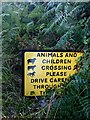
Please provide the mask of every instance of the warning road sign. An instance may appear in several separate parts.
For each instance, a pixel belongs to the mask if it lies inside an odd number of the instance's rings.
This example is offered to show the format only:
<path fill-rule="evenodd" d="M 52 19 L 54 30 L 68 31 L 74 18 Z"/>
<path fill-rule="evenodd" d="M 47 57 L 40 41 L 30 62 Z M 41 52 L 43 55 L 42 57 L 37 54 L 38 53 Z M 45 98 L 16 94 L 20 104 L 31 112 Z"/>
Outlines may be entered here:
<path fill-rule="evenodd" d="M 24 78 L 24 95 L 27 96 L 40 96 L 44 94 L 45 94 L 45 90 L 51 88 L 60 88 L 63 82 L 63 85 L 67 80 L 68 77 L 76 73 L 77 71 L 76 67 L 77 65 L 77 59 L 84 54 L 80 52 L 53 52 L 47 51 L 49 52 L 43 51 L 45 52 L 39 51 L 26 51 L 23 53 L 24 59 Z"/>

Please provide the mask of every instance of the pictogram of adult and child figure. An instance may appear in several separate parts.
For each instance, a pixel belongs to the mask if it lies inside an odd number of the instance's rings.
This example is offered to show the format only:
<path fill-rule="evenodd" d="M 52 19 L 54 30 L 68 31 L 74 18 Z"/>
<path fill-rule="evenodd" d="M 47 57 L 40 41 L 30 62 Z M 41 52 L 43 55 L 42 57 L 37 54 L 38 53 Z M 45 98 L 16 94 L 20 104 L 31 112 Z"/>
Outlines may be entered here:
<path fill-rule="evenodd" d="M 35 76 L 35 72 L 36 73 L 34 70 L 36 66 L 35 64 L 34 66 L 34 64 L 36 60 L 36 58 L 31 58 L 33 59 L 28 59 L 27 62 L 29 66 L 28 65 L 28 70 L 32 70 L 32 72 L 30 72 L 26 75 L 32 76 L 31 77 Z M 29 65 L 30 62 L 32 65 Z"/>

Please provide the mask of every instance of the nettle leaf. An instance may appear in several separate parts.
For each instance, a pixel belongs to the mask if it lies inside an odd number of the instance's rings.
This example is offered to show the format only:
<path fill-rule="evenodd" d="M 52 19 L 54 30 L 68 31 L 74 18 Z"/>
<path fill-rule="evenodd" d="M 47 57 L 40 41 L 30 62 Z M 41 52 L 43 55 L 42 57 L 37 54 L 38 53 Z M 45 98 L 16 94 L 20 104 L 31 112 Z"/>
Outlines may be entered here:
<path fill-rule="evenodd" d="M 40 21 L 47 22 L 48 21 L 49 23 L 51 19 L 52 20 L 54 18 L 55 14 L 55 7 L 49 10 L 41 17 Z"/>
<path fill-rule="evenodd" d="M 38 6 L 29 14 L 29 18 L 33 19 L 34 18 L 38 18 L 38 20 L 41 16 L 42 17 L 44 11 L 44 7 L 39 5 L 40 6 Z"/>
<path fill-rule="evenodd" d="M 55 11 L 57 12 L 64 11 L 64 9 L 65 3 L 59 3 L 56 8 Z"/>
<path fill-rule="evenodd" d="M 62 48 L 62 47 L 65 43 L 68 39 L 69 41 L 70 36 L 70 32 L 66 32 L 60 39 L 55 46 L 55 48 L 59 49 Z"/>
<path fill-rule="evenodd" d="M 75 5 L 74 3 L 67 3 L 65 6 L 65 13 L 68 14 L 69 13 L 74 9 Z"/>
<path fill-rule="evenodd" d="M 16 26 L 20 26 L 20 17 L 19 12 L 13 11 L 12 10 L 11 17 L 12 23 L 16 25 Z"/>
<path fill-rule="evenodd" d="M 29 32 L 34 30 L 34 22 L 33 21 L 27 24 L 27 31 L 29 34 Z"/>
<path fill-rule="evenodd" d="M 90 44 L 90 38 L 86 39 L 84 39 L 83 43 L 86 45 Z"/>
<path fill-rule="evenodd" d="M 59 34 L 61 36 L 65 34 L 70 28 L 69 24 L 68 23 L 64 23 L 60 26 L 58 26 L 56 31 L 58 35 Z"/>

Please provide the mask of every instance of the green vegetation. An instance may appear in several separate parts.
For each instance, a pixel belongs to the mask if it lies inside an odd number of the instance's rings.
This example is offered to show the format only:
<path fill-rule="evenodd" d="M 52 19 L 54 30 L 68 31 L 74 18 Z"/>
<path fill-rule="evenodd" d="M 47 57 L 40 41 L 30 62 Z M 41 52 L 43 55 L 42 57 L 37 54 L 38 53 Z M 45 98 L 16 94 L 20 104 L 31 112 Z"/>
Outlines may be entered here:
<path fill-rule="evenodd" d="M 2 51 L 3 56 L 2 61 L 3 61 L 2 76 L 2 87 L 3 95 L 2 93 L 3 106 L 2 113 L 3 117 L 8 116 L 10 117 L 23 118 L 26 120 L 27 118 L 36 119 L 45 119 L 58 120 L 56 119 L 65 120 L 89 120 L 90 118 L 90 61 L 90 2 L 86 3 L 51 3 L 53 2 L 46 3 L 43 2 L 39 3 L 2 3 L 2 12 L 1 17 L 2 15 L 2 47 L 3 53 Z M 22 58 L 21 53 L 22 49 L 39 50 L 45 49 L 46 50 L 58 50 L 83 51 L 84 53 L 83 57 L 79 61 L 81 68 L 79 72 L 75 75 L 71 77 L 69 82 L 65 84 L 62 89 L 55 90 L 51 90 L 47 91 L 47 96 L 37 97 L 26 97 L 22 96 L 22 87 L 23 89 L 22 80 Z"/>

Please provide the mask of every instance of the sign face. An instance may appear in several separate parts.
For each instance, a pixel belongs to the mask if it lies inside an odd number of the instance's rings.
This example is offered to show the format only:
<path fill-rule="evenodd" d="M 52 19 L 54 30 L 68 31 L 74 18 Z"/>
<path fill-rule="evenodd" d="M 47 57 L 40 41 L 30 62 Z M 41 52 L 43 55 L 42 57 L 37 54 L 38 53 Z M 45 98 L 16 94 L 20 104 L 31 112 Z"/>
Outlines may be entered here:
<path fill-rule="evenodd" d="M 68 80 L 67 78 L 72 75 L 76 73 L 77 71 L 77 59 L 84 54 L 80 52 L 57 52 L 35 51 L 25 51 L 23 55 L 24 57 L 24 75 L 24 96 L 40 96 L 45 94 L 45 90 L 47 89 L 54 88 L 58 88 L 62 87 L 63 84 Z"/>

